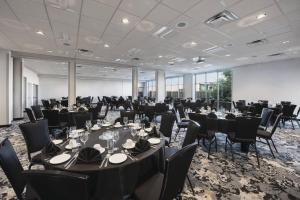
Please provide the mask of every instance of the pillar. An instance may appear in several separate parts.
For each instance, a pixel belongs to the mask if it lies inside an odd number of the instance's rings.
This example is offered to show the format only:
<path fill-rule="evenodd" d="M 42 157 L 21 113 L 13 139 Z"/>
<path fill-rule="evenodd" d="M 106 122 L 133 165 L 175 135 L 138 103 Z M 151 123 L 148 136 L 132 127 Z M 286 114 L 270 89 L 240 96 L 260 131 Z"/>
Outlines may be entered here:
<path fill-rule="evenodd" d="M 0 90 L 2 95 L 0 95 L 0 127 L 3 127 L 11 125 L 11 121 L 13 120 L 13 60 L 12 60 L 10 52 L 6 51 L 2 51 L 0 50 Z"/>
<path fill-rule="evenodd" d="M 139 81 L 138 74 L 139 76 L 139 71 L 137 67 L 133 67 L 132 70 L 132 99 L 137 99 L 138 95 L 138 87 Z"/>
<path fill-rule="evenodd" d="M 166 87 L 165 76 L 165 71 L 161 70 L 156 70 L 155 76 L 156 84 L 156 101 L 159 102 L 163 102 L 165 98 L 166 94 L 165 95 L 166 91 Z"/>
<path fill-rule="evenodd" d="M 75 61 L 69 61 L 68 64 L 68 103 L 69 107 L 76 103 L 76 65 Z"/>
<path fill-rule="evenodd" d="M 27 87 L 24 85 L 23 84 L 23 62 L 22 58 L 15 57 L 17 58 L 13 58 L 13 119 L 18 120 L 18 119 L 22 119 L 24 117 L 23 110 L 24 112 L 23 103 L 23 91 L 23 86 Z"/>
<path fill-rule="evenodd" d="M 192 74 L 185 74 L 183 77 L 183 82 L 184 96 L 185 100 L 187 98 L 193 98 L 194 101 L 195 99 L 195 86 L 194 75 Z"/>

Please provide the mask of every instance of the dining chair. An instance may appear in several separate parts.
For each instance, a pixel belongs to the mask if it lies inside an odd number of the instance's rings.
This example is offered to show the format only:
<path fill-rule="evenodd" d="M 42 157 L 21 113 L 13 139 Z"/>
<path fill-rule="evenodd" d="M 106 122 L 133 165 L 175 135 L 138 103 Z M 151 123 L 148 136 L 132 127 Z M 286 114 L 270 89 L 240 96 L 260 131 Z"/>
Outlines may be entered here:
<path fill-rule="evenodd" d="M 30 108 L 25 108 L 25 111 L 30 121 L 31 122 L 35 122 L 36 120 L 36 119 L 33 112 Z"/>
<path fill-rule="evenodd" d="M 174 140 L 176 140 L 177 136 L 181 129 L 186 129 L 188 127 L 189 123 L 189 121 L 181 121 L 180 119 L 180 122 L 177 116 L 177 113 L 174 107 L 172 110 L 173 115 L 174 114 L 177 127 L 177 129 Z"/>
<path fill-rule="evenodd" d="M 105 111 L 106 112 L 102 115 L 100 114 L 98 118 L 99 119 L 102 121 L 106 119 L 108 112 L 109 108 L 109 104 L 106 104 Z"/>
<path fill-rule="evenodd" d="M 160 127 L 159 131 L 164 135 L 162 136 L 169 138 L 169 140 L 170 141 L 166 142 L 167 146 L 169 146 L 171 142 L 172 136 L 173 127 L 175 122 L 175 117 L 173 113 L 171 112 L 167 112 L 162 115 Z"/>
<path fill-rule="evenodd" d="M 134 123 L 135 119 L 135 111 L 127 111 L 123 110 L 121 111 L 120 112 L 120 117 L 123 119 L 125 117 L 129 118 L 128 119 L 128 120 L 132 120 Z"/>
<path fill-rule="evenodd" d="M 44 100 L 42 99 L 41 101 L 44 108 L 45 109 L 50 109 L 51 105 L 50 107 L 50 104 L 48 100 Z"/>
<path fill-rule="evenodd" d="M 31 106 L 31 108 L 34 114 L 36 119 L 40 119 L 44 118 L 41 108 L 39 105 L 34 105 L 36 106 Z"/>
<path fill-rule="evenodd" d="M 74 117 L 74 121 L 77 129 L 83 129 L 86 127 L 85 123 L 86 125 L 86 121 L 91 120 L 91 121 L 93 120 L 92 115 L 92 113 L 88 112 L 81 112 L 83 113 L 78 113 L 73 116 Z"/>
<path fill-rule="evenodd" d="M 298 118 L 300 113 L 300 108 L 299 106 L 297 113 L 298 114 L 293 114 L 292 117 L 291 121 L 292 119 L 292 121 L 296 121 L 298 125 L 299 129 L 300 127 L 300 123 L 299 122 L 300 118 L 299 120 Z"/>
<path fill-rule="evenodd" d="M 236 117 L 235 130 L 235 132 L 229 133 L 226 138 L 225 145 L 225 153 L 227 150 L 227 143 L 229 144 L 232 155 L 232 160 L 234 160 L 234 154 L 232 146 L 237 143 L 246 143 L 253 146 L 255 150 L 258 164 L 259 168 L 261 166 L 260 165 L 258 153 L 256 145 L 256 136 L 261 119 L 262 118 L 252 117 Z"/>
<path fill-rule="evenodd" d="M 282 122 L 285 127 L 285 122 L 288 121 L 290 121 L 292 125 L 293 130 L 295 129 L 294 127 L 293 120 L 294 110 L 296 109 L 296 105 L 292 104 L 288 105 L 289 104 L 284 104 L 282 108 L 282 112 L 283 114 L 281 120 L 282 118 Z"/>
<path fill-rule="evenodd" d="M 28 158 L 30 162 L 29 169 L 34 165 L 37 164 L 42 164 L 40 156 L 40 154 L 38 154 L 32 157 L 30 154 L 35 153 L 40 151 L 51 142 L 49 135 L 48 125 L 48 121 L 47 119 L 43 119 L 35 122 L 31 122 L 20 124 L 19 127 L 23 136 L 24 137 L 27 149 Z"/>
<path fill-rule="evenodd" d="M 283 114 L 281 112 L 277 117 L 274 124 L 273 125 L 272 130 L 270 131 L 258 129 L 257 133 L 257 137 L 260 139 L 265 139 L 267 143 L 265 143 L 259 140 L 258 141 L 258 142 L 262 142 L 262 143 L 267 144 L 268 144 L 270 150 L 273 157 L 275 158 L 275 156 L 273 152 L 269 141 L 271 141 L 276 152 L 278 153 L 277 149 L 272 138 L 272 137 L 276 130 L 280 122 L 281 118 Z"/>
<path fill-rule="evenodd" d="M 164 174 L 160 173 L 157 173 L 143 183 L 137 187 L 134 193 L 135 198 L 139 200 L 171 200 L 179 197 L 183 189 L 186 177 L 195 152 L 198 145 L 194 143 L 186 146 L 178 151 L 170 157 L 166 159 L 165 171 Z"/>
<path fill-rule="evenodd" d="M 260 130 L 267 130 L 268 126 L 269 127 L 271 120 L 272 117 L 274 112 L 272 109 L 267 108 L 263 108 L 261 116 L 261 121 L 259 127 Z"/>
<path fill-rule="evenodd" d="M 89 198 L 88 180 L 88 176 L 86 175 L 68 172 L 63 171 L 49 170 L 24 170 L 22 173 L 28 184 L 32 187 L 39 197 L 43 200 L 64 200 L 68 199 L 77 200 L 88 200 Z"/>
<path fill-rule="evenodd" d="M 145 105 L 144 108 L 145 116 L 148 117 L 150 122 L 152 122 L 154 120 L 155 114 L 155 107 L 153 106 Z"/>
<path fill-rule="evenodd" d="M 44 118 L 48 120 L 48 126 L 50 131 L 52 131 L 54 129 L 62 129 L 66 127 L 67 125 L 67 123 L 65 122 L 61 122 L 60 119 L 59 110 L 42 110 L 42 112 L 44 116 Z"/>

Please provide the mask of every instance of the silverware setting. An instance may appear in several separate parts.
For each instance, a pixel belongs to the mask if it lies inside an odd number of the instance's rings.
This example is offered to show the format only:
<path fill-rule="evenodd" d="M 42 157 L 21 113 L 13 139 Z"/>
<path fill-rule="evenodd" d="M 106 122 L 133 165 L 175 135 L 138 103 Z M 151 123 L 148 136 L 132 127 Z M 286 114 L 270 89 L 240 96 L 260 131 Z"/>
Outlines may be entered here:
<path fill-rule="evenodd" d="M 108 159 L 110 156 L 110 154 L 107 154 L 101 163 L 99 167 L 100 168 L 108 166 L 107 165 L 106 162 L 107 164 Z M 106 164 L 106 165 L 105 166 L 105 164 Z"/>
<path fill-rule="evenodd" d="M 70 167 L 76 160 L 79 154 L 79 152 L 75 153 L 74 156 L 63 166 L 67 169 L 70 168 Z"/>
<path fill-rule="evenodd" d="M 129 154 L 131 153 L 127 152 L 129 151 L 125 149 L 126 150 L 122 150 L 122 153 L 126 154 L 128 158 L 129 157 L 132 161 L 133 159 L 133 161 L 138 160 Z"/>

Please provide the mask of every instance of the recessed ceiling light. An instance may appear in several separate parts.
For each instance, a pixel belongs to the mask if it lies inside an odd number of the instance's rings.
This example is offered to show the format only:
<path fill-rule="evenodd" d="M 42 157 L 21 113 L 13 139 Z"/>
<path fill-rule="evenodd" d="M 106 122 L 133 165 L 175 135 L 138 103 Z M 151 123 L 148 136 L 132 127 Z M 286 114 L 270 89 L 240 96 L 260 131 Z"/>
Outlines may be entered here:
<path fill-rule="evenodd" d="M 224 55 L 227 57 L 228 57 L 232 56 L 229 54 Z"/>
<path fill-rule="evenodd" d="M 40 30 L 36 32 L 38 34 L 44 36 L 45 35 L 43 31 Z"/>
<path fill-rule="evenodd" d="M 284 44 L 286 44 L 290 42 L 289 40 L 288 40 L 286 41 L 281 42 Z"/>
<path fill-rule="evenodd" d="M 173 65 L 176 64 L 172 61 L 169 61 L 168 63 L 169 65 Z"/>
<path fill-rule="evenodd" d="M 50 53 L 54 52 L 51 50 L 46 51 L 49 53 Z"/>
<path fill-rule="evenodd" d="M 162 58 L 164 56 L 160 55 L 159 54 L 158 58 Z"/>
<path fill-rule="evenodd" d="M 110 46 L 108 44 L 104 44 L 104 47 L 108 48 Z"/>
<path fill-rule="evenodd" d="M 118 62 L 122 60 L 118 58 L 119 59 L 115 59 L 116 62 Z"/>
<path fill-rule="evenodd" d="M 262 13 L 256 16 L 258 17 L 256 17 L 258 20 L 263 18 L 267 16 L 267 14 L 266 13 Z"/>
<path fill-rule="evenodd" d="M 192 41 L 191 44 L 192 46 L 196 46 L 198 44 L 196 42 Z"/>
<path fill-rule="evenodd" d="M 123 24 L 129 24 L 129 22 L 128 18 L 123 18 L 122 21 Z"/>
<path fill-rule="evenodd" d="M 183 48 L 192 48 L 198 45 L 197 44 L 197 43 L 193 41 L 189 42 L 187 42 L 182 45 Z"/>

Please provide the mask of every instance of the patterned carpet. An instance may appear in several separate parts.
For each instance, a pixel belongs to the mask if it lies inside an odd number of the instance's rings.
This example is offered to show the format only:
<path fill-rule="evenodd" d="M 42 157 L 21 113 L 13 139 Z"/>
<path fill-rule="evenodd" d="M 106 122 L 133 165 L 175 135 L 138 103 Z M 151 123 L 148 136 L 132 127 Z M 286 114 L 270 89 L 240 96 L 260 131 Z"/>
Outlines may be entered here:
<path fill-rule="evenodd" d="M 274 136 L 274 141 L 280 154 L 275 154 L 276 159 L 273 158 L 267 145 L 257 143 L 258 149 L 260 154 L 261 168 L 258 167 L 255 155 L 252 150 L 248 156 L 239 152 L 240 147 L 237 145 L 233 148 L 237 153 L 234 161 L 232 161 L 230 152 L 224 152 L 225 135 L 221 133 L 217 133 L 218 143 L 218 153 L 213 149 L 210 159 L 207 159 L 207 151 L 205 147 L 201 146 L 198 148 L 189 171 L 189 175 L 194 186 L 196 195 L 194 196 L 187 186 L 182 194 L 184 199 L 192 200 L 197 199 L 243 199 L 247 200 L 266 199 L 300 199 L 300 129 L 292 130 L 288 123 L 286 128 L 278 129 Z M 7 136 L 12 143 L 25 170 L 28 165 L 26 150 L 26 145 L 18 127 L 19 122 L 13 122 L 13 126 L 0 129 L 0 142 Z M 0 170 L 0 200 L 7 200 L 16 199 L 15 195 L 2 170 Z M 119 112 L 110 112 L 108 121 L 112 121 L 119 116 Z M 182 131 L 173 146 L 179 146 L 184 136 L 184 131 Z M 174 126 L 174 132 L 177 127 Z"/>

